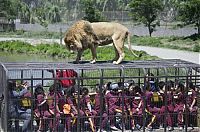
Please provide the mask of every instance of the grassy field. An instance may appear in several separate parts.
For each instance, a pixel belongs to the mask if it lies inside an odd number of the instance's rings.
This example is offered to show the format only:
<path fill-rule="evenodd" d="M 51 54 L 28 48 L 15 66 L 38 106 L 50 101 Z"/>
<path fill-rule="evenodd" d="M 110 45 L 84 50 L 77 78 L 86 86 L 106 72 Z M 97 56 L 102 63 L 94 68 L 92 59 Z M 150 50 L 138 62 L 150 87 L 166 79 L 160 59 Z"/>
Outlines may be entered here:
<path fill-rule="evenodd" d="M 200 35 L 195 34 L 187 37 L 178 37 L 174 36 L 168 37 L 152 37 L 144 36 L 146 37 L 140 36 L 142 37 L 137 37 L 135 36 L 131 37 L 131 43 L 134 45 L 139 45 L 157 47 L 161 47 L 175 49 L 191 51 L 196 52 L 200 52 Z M 0 32 L 0 37 L 11 37 L 30 38 L 41 38 L 56 39 L 60 39 L 64 34 L 61 37 L 61 34 L 56 32 L 31 32 L 17 31 L 15 32 Z"/>
<path fill-rule="evenodd" d="M 131 39 L 132 44 L 137 45 L 148 46 L 157 47 L 161 47 L 175 49 L 191 51 L 196 52 L 200 52 L 200 35 L 194 34 L 194 35 L 186 37 L 177 37 L 173 36 L 169 37 L 135 37 L 137 36 L 132 37 L 132 41 Z"/>
<path fill-rule="evenodd" d="M 76 54 L 70 54 L 70 53 L 65 47 L 65 46 L 57 44 L 41 44 L 34 46 L 28 43 L 19 41 L 1 41 L 0 44 L 0 51 L 5 52 L 15 53 L 20 54 L 34 54 L 48 56 L 52 57 L 65 58 L 74 59 L 76 58 Z M 97 50 L 97 56 L 99 61 L 102 60 L 111 60 L 113 59 L 115 54 L 113 46 L 106 46 L 102 47 L 98 47 Z M 153 60 L 158 59 L 157 57 L 148 55 L 146 52 L 142 51 L 133 51 L 137 54 L 142 56 L 140 57 L 135 57 L 132 53 L 131 51 L 126 48 L 125 49 L 125 53 L 126 55 L 124 60 L 126 61 L 135 60 Z M 83 55 L 83 60 L 90 60 L 91 58 L 91 54 L 90 50 L 86 50 Z"/>

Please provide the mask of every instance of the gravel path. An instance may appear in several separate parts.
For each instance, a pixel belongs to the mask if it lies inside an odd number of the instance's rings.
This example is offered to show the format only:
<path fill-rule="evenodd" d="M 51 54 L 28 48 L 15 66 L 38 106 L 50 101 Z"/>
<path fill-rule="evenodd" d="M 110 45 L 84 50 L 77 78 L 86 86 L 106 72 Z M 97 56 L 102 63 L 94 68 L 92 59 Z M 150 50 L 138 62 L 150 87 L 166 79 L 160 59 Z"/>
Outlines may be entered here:
<path fill-rule="evenodd" d="M 142 50 L 147 52 L 149 54 L 155 56 L 157 56 L 164 59 L 180 59 L 191 62 L 198 64 L 200 64 L 200 53 L 194 52 L 185 51 L 181 50 L 168 49 L 164 48 L 151 47 L 143 46 L 132 46 L 132 49 L 138 50 Z"/>

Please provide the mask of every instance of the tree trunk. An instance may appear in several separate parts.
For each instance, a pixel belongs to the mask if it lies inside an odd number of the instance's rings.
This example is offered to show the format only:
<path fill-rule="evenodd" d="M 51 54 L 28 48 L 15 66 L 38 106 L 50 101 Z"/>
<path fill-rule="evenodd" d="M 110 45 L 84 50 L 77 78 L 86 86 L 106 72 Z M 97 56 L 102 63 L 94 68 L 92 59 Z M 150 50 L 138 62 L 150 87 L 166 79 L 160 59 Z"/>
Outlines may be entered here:
<path fill-rule="evenodd" d="M 150 23 L 148 23 L 148 27 L 150 38 L 152 34 L 151 27 Z"/>
<path fill-rule="evenodd" d="M 103 6 L 103 10 L 102 10 L 104 13 L 106 5 L 108 1 L 109 0 L 105 0 Z"/>
<path fill-rule="evenodd" d="M 198 35 L 200 35 L 200 19 L 197 24 Z"/>

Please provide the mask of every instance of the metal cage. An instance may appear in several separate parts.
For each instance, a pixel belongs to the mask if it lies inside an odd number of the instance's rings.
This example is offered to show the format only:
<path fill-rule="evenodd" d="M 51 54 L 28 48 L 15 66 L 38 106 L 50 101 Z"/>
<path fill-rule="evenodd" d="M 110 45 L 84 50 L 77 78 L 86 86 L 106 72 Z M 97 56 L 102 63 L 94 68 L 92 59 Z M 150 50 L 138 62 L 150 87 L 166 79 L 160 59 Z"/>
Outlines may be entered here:
<path fill-rule="evenodd" d="M 77 113 L 70 118 L 61 112 L 58 118 L 56 114 L 48 117 L 44 118 L 48 123 L 42 126 L 47 132 L 49 129 L 49 119 L 52 123 L 52 131 L 67 131 L 66 126 L 66 120 L 70 120 L 71 126 L 70 131 L 94 131 L 103 129 L 101 125 L 105 118 L 107 119 L 106 130 L 108 131 L 112 130 L 109 126 L 114 123 L 115 127 L 121 131 L 132 130 L 132 120 L 137 121 L 141 120 L 141 122 L 137 124 L 140 130 L 145 131 L 154 114 L 153 112 L 148 113 L 146 110 L 148 101 L 144 94 L 141 95 L 143 103 L 141 116 L 130 114 L 126 107 L 126 100 L 129 100 L 128 104 L 132 103 L 129 99 L 133 96 L 125 96 L 126 90 L 130 85 L 129 81 L 140 87 L 143 94 L 147 90 L 145 86 L 148 80 L 153 78 L 155 87 L 158 87 L 158 82 L 166 82 L 170 80 L 175 83 L 180 79 L 185 84 L 184 97 L 187 98 L 190 89 L 189 84 L 191 81 L 197 90 L 197 97 L 200 84 L 200 65 L 177 59 L 166 59 L 164 60 L 138 61 L 130 61 L 117 65 L 113 65 L 112 63 L 104 62 L 98 62 L 95 64 L 91 64 L 88 62 L 81 62 L 81 64 L 66 63 L 40 62 L 16 63 L 1 63 L 0 68 L 0 97 L 2 94 L 1 101 L 1 129 L 6 132 L 15 131 L 22 131 L 25 120 L 20 118 L 12 117 L 10 113 L 10 102 L 20 102 L 29 100 L 30 101 L 28 106 L 30 119 L 29 129 L 32 131 L 38 130 L 43 120 L 43 117 L 37 117 L 35 113 L 35 102 L 39 100 L 35 95 L 35 90 L 38 84 L 43 87 L 45 95 L 44 96 L 48 94 L 51 86 L 58 83 L 62 83 L 63 80 L 69 80 L 73 82 L 69 87 L 60 86 L 62 95 L 65 89 L 73 88 L 75 94 L 74 98 L 76 105 Z M 106 107 L 110 107 L 104 104 L 106 99 L 104 91 L 105 85 L 111 81 L 114 87 L 108 90 L 115 90 L 114 85 L 115 84 L 119 93 L 114 97 L 118 99 L 118 104 L 121 112 L 114 112 L 114 114 L 110 114 Z M 165 112 L 155 114 L 157 119 L 162 116 L 163 119 L 155 120 L 152 125 L 153 129 L 157 129 L 163 131 L 167 131 L 168 127 L 166 118 L 167 114 L 166 109 L 167 99 L 160 101 L 158 91 L 155 91 L 155 96 L 158 97 L 154 104 L 158 109 L 165 105 Z M 99 112 L 95 114 L 89 114 L 85 112 L 83 116 L 81 112 L 83 105 L 81 101 L 83 97 L 82 93 L 86 87 L 89 91 L 91 109 L 94 109 L 97 85 L 98 85 L 100 105 Z M 24 101 L 24 97 L 16 98 L 11 98 L 9 84 L 11 81 L 17 83 L 20 87 L 25 81 L 28 85 L 27 89 L 31 95 Z M 193 114 L 191 114 L 189 109 L 187 109 L 187 101 L 184 102 L 183 121 L 184 130 L 187 131 L 192 127 L 198 127 L 198 118 L 197 120 L 198 110 Z M 58 71 L 62 71 L 65 70 L 73 70 L 76 74 L 76 76 L 58 76 Z M 57 98 L 57 91 L 55 91 L 54 99 L 45 98 L 46 102 L 52 99 L 55 107 L 64 96 Z M 173 126 L 174 128 L 178 127 L 177 122 L 177 113 L 175 112 L 170 113 L 173 118 Z M 197 102 L 194 105 L 199 107 L 199 98 L 197 98 Z M 127 82 L 129 86 L 124 86 Z M 163 94 L 167 94 L 166 89 Z M 118 86 L 123 83 L 124 85 Z M 159 128 L 155 128 L 156 125 Z M 154 97 L 153 93 L 152 99 Z M 91 126 L 93 122 L 93 126 Z"/>

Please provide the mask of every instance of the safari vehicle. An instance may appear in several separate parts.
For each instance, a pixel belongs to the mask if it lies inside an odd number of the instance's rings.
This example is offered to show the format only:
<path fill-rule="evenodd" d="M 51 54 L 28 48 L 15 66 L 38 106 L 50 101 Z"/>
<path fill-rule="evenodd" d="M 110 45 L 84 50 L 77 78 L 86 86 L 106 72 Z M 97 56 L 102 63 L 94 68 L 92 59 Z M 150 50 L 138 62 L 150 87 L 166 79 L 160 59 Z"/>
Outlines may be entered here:
<path fill-rule="evenodd" d="M 87 87 L 89 90 L 89 94 L 91 97 L 91 103 L 93 107 L 95 92 L 96 85 L 99 84 L 101 96 L 100 97 L 100 109 L 104 108 L 103 101 L 105 98 L 102 93 L 103 87 L 105 83 L 112 82 L 112 84 L 120 83 L 124 84 L 130 80 L 134 80 L 135 84 L 141 87 L 143 92 L 146 90 L 144 86 L 146 82 L 149 78 L 154 78 L 155 83 L 156 87 L 159 81 L 167 82 L 169 80 L 176 82 L 176 80 L 181 80 L 185 82 L 185 95 L 189 90 L 188 83 L 192 82 L 198 89 L 200 85 L 200 65 L 176 59 L 165 60 L 137 61 L 125 61 L 118 65 L 113 65 L 112 63 L 104 62 L 96 62 L 96 64 L 91 64 L 88 62 L 82 62 L 79 64 L 67 63 L 39 62 L 17 63 L 13 62 L 7 63 L 1 63 L 0 68 L 0 95 L 3 97 L 1 107 L 1 129 L 6 132 L 15 131 L 20 131 L 24 121 L 23 119 L 14 118 L 10 117 L 9 110 L 10 101 L 12 101 L 9 95 L 8 82 L 13 81 L 18 82 L 21 86 L 24 82 L 28 84 L 28 88 L 31 95 L 29 98 L 19 97 L 17 101 L 21 103 L 26 107 L 32 111 L 30 112 L 31 118 L 31 125 L 29 129 L 32 131 L 38 130 L 38 119 L 35 114 L 35 103 L 37 100 L 34 95 L 36 86 L 39 84 L 44 88 L 44 93 L 47 94 L 51 85 L 57 83 L 57 81 L 70 80 L 74 81 L 73 86 L 75 87 L 76 95 L 76 107 L 78 112 L 82 104 L 80 104 L 81 96 L 81 91 L 83 87 Z M 90 122 L 90 116 L 81 116 L 79 111 L 78 114 L 74 117 L 75 123 L 71 126 L 73 127 L 72 131 L 77 131 L 92 130 Z M 116 114 L 115 117 L 117 124 L 122 126 L 122 130 L 118 125 L 117 127 L 123 131 L 131 128 L 130 121 L 132 118 L 131 114 L 124 115 L 124 114 Z M 189 110 L 184 110 L 184 128 L 186 131 L 191 127 L 198 127 L 197 114 L 191 116 Z M 58 76 L 56 71 L 63 70 L 69 70 L 69 69 L 74 71 L 78 74 L 75 76 Z M 94 118 L 98 118 L 94 125 L 96 130 L 98 129 L 103 119 L 103 112 L 101 112 Z M 160 100 L 159 95 L 155 92 L 153 101 L 155 101 L 156 105 L 166 105 L 166 100 Z M 142 117 L 142 121 L 141 126 L 146 126 L 148 119 L 148 115 L 145 111 L 145 105 L 144 105 Z M 64 131 L 66 125 L 61 120 L 66 118 L 62 115 L 59 119 L 59 131 Z M 163 124 L 162 130 L 165 131 L 167 130 L 167 124 L 165 116 L 162 126 Z M 122 85 L 120 90 L 123 94 L 128 86 Z M 123 106 L 125 105 L 122 100 L 122 113 L 126 111 Z M 48 119 L 52 119 L 53 121 L 57 121 L 56 116 L 53 116 Z M 80 123 L 82 119 L 85 119 L 83 125 Z M 142 99 L 146 104 L 145 95 Z M 122 94 L 121 98 L 124 99 L 127 98 Z M 145 131 L 145 127 L 141 127 L 141 130 Z M 56 95 L 53 102 L 56 104 Z M 199 109 L 199 99 L 197 103 Z M 16 127 L 16 123 L 18 123 L 19 127 Z M 177 127 L 176 122 L 173 127 Z M 151 76 L 150 72 L 151 73 L 155 76 Z M 195 117 L 190 119 L 190 116 Z M 110 122 L 108 119 L 108 125 Z"/>

